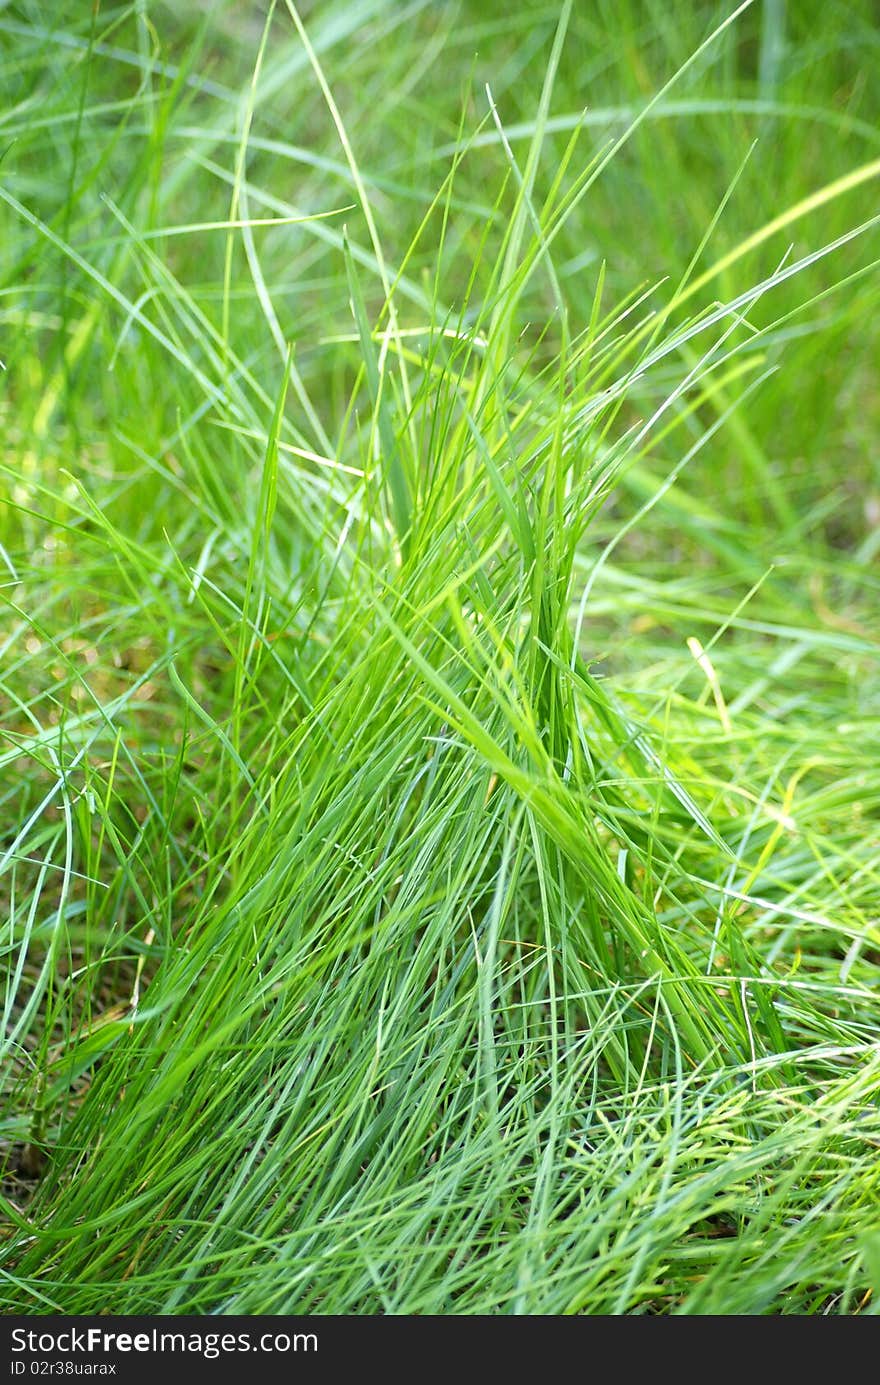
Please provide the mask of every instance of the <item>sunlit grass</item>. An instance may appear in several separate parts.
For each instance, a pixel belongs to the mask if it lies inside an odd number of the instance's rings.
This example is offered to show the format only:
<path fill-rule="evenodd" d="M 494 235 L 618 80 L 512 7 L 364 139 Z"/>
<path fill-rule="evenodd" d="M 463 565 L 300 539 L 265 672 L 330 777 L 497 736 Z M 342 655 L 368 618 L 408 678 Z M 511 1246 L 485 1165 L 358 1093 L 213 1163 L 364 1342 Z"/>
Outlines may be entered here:
<path fill-rule="evenodd" d="M 850 1313 L 875 1311 L 880 1081 L 876 1029 L 880 926 L 877 422 L 876 33 L 868 5 L 573 5 L 277 4 L 263 21 L 237 5 L 40 8 L 25 1 L 0 13 L 1 67 L 12 93 L 0 127 L 4 500 L 0 513 L 3 1051 L 3 1301 L 9 1311 L 83 1313 Z"/>

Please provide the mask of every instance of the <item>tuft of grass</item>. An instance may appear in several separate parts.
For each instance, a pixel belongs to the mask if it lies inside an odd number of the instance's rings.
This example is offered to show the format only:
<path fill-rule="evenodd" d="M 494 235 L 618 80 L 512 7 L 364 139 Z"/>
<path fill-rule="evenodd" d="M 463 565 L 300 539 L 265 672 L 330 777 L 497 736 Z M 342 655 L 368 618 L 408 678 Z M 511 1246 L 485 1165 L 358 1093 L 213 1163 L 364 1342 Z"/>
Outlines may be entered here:
<path fill-rule="evenodd" d="M 874 1313 L 878 1281 L 880 862 L 877 393 L 877 33 L 870 4 L 525 4 L 274 3 L 260 20 L 232 2 L 45 7 L 23 0 L 0 12 L 0 65 L 12 96 L 0 123 L 3 505 L 0 511 L 0 885 L 4 1027 L 0 1122 L 1 1302 L 11 1312 L 398 1314 Z"/>

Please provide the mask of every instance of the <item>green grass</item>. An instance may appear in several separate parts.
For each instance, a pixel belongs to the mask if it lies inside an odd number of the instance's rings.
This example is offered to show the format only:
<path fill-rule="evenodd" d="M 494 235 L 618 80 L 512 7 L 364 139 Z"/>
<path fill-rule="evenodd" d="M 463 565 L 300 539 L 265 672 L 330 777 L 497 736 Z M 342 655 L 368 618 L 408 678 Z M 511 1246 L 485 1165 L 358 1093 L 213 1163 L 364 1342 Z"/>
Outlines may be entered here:
<path fill-rule="evenodd" d="M 3 356 L 0 664 L 0 923 L 4 961 L 1 1302 L 8 1313 L 872 1313 L 879 1299 L 880 708 L 877 191 L 879 31 L 866 2 L 500 4 L 355 2 L 89 5 L 16 0 L 0 8 L 0 322 Z"/>

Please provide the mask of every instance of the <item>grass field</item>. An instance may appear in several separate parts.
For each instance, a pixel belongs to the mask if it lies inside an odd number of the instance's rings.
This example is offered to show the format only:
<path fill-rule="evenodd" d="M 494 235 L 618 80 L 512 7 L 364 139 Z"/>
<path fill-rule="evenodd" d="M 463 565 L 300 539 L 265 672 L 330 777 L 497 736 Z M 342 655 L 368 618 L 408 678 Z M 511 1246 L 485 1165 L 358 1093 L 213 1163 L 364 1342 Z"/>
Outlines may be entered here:
<path fill-rule="evenodd" d="M 871 1314 L 880 1299 L 880 581 L 879 26 L 870 0 L 757 0 L 743 5 L 659 0 L 350 0 L 101 4 L 15 0 L 0 5 L 0 334 L 3 464 L 0 515 L 0 933 L 3 955 L 1 1306 L 8 1312 L 222 1314 Z"/>

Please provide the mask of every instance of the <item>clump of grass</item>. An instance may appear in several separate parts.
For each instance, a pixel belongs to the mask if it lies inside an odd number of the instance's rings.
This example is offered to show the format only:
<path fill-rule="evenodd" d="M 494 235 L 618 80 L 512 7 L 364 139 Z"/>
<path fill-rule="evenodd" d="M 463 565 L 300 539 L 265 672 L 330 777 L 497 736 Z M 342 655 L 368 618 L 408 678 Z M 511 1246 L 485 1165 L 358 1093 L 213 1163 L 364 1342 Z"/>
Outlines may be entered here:
<path fill-rule="evenodd" d="M 6 348 L 2 781 L 8 823 L 0 849 L 4 927 L 3 1302 L 14 1311 L 202 1313 L 871 1313 L 876 1281 L 878 885 L 876 518 L 875 249 L 876 129 L 861 65 L 875 37 L 867 7 L 691 6 L 673 22 L 666 7 L 413 7 L 275 5 L 257 29 L 233 5 L 211 4 L 199 24 L 159 7 L 3 11 L 0 32 L 17 89 L 7 123 L 2 201 Z"/>

